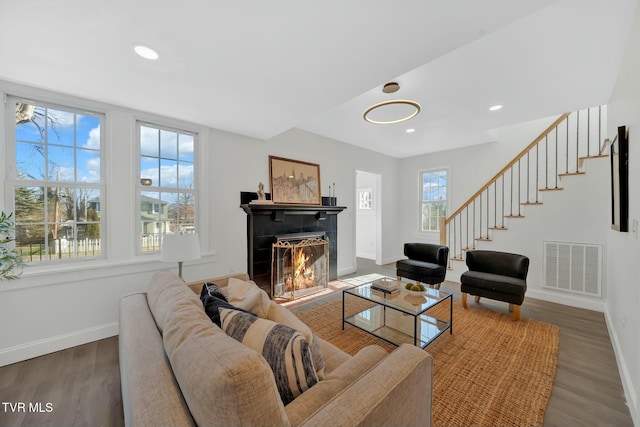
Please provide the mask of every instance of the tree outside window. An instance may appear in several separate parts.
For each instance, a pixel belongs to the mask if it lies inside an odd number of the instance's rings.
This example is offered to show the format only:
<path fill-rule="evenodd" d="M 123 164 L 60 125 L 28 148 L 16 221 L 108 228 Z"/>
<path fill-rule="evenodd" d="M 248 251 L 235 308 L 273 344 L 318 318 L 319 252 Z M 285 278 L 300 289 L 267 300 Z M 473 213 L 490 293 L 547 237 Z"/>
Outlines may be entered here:
<path fill-rule="evenodd" d="M 77 111 L 71 108 L 28 102 L 11 98 L 15 107 L 15 122 L 11 124 L 14 131 L 15 175 L 10 177 L 14 198 L 16 234 L 16 250 L 29 262 L 98 256 L 103 255 L 101 202 L 104 189 L 102 176 L 101 133 L 103 115 Z"/>
<path fill-rule="evenodd" d="M 446 218 L 447 190 L 447 170 L 434 170 L 421 173 L 421 182 L 422 186 L 421 197 L 421 231 L 439 231 L 439 226 L 441 218 Z"/>

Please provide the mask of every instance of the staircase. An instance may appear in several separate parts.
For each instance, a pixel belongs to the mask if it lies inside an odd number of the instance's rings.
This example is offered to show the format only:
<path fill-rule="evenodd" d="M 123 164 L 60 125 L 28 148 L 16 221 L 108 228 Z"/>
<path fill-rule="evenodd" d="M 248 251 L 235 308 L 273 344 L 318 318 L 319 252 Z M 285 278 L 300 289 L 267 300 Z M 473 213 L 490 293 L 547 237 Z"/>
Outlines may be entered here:
<path fill-rule="evenodd" d="M 606 132 L 606 107 L 600 106 L 561 115 L 523 150 L 472 196 L 440 224 L 440 243 L 450 248 L 449 268 L 453 270 L 455 261 L 464 261 L 466 252 L 478 248 L 479 243 L 488 249 L 482 242 L 491 242 L 493 234 L 506 232 L 510 221 L 519 221 L 525 218 L 525 207 L 543 204 L 542 195 L 546 192 L 554 192 L 563 190 L 561 183 L 563 177 L 585 174 L 583 162 L 587 159 L 608 157 L 606 141 L 601 144 L 602 139 Z"/>

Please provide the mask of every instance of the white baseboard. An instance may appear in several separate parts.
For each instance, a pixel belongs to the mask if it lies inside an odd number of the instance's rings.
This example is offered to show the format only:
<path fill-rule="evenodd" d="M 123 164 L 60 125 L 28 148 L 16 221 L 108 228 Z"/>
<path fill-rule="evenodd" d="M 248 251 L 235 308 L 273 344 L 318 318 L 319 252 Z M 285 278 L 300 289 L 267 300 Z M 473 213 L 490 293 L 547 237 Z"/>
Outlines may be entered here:
<path fill-rule="evenodd" d="M 58 351 L 102 339 L 118 335 L 119 331 L 118 322 L 113 322 L 107 324 L 68 333 L 31 342 L 8 348 L 0 349 L 0 367 Z"/>
<path fill-rule="evenodd" d="M 376 260 L 376 256 L 375 253 L 361 252 L 356 252 L 356 257 L 359 258 L 363 258 L 371 260 Z"/>
<path fill-rule="evenodd" d="M 338 269 L 337 273 L 338 277 L 354 273 L 358 270 L 357 269 L 355 265 L 353 266 L 351 266 Z"/>
<path fill-rule="evenodd" d="M 623 354 L 616 331 L 611 327 L 613 321 L 608 310 L 604 311 L 605 321 L 612 344 L 625 396 L 627 405 L 629 409 L 633 422 L 635 426 L 640 426 L 640 416 L 638 410 L 640 409 L 636 406 L 637 398 L 636 390 L 634 390 L 633 383 L 628 369 Z"/>
<path fill-rule="evenodd" d="M 534 289 L 528 288 L 525 296 L 541 300 L 564 305 L 600 312 L 605 312 L 605 303 L 601 300 L 588 300 L 576 297 L 569 293 L 548 291 L 539 289 Z"/>
<path fill-rule="evenodd" d="M 405 259 L 407 258 L 404 256 L 397 256 L 395 257 L 389 257 L 382 260 L 382 265 L 391 264 L 391 263 L 395 264 L 398 260 Z"/>

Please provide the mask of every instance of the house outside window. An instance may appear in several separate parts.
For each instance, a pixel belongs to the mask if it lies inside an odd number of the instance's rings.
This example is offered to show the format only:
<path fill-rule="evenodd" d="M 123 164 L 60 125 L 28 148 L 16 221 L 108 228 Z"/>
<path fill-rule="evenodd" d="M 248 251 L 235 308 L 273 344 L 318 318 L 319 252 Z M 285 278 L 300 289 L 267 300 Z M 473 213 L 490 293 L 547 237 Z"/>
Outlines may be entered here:
<path fill-rule="evenodd" d="M 195 233 L 196 219 L 195 158 L 194 154 L 197 137 L 194 133 L 146 123 L 138 123 L 138 133 L 140 160 L 140 183 L 138 197 L 139 211 L 137 221 L 140 228 L 139 253 L 159 252 L 162 241 L 162 236 L 167 233 Z M 151 180 L 150 185 L 142 185 L 143 179 Z"/>
<path fill-rule="evenodd" d="M 421 172 L 421 204 L 420 209 L 421 227 L 421 231 L 439 231 L 439 226 L 441 218 L 446 218 L 447 192 L 448 172 L 444 169 L 425 171 Z"/>
<path fill-rule="evenodd" d="M 102 153 L 102 132 L 104 115 L 36 101 L 28 101 L 9 96 L 6 102 L 9 106 L 8 125 L 10 142 L 8 157 L 8 172 L 9 195 L 13 200 L 16 229 L 16 248 L 26 261 L 32 263 L 104 256 L 103 215 L 100 208 L 104 201 L 104 157 Z"/>

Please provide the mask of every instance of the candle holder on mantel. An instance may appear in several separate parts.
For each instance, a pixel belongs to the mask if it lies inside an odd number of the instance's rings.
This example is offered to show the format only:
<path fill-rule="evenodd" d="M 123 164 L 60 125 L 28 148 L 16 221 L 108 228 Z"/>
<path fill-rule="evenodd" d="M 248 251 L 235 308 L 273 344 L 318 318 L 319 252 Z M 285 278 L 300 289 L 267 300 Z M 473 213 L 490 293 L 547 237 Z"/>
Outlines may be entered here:
<path fill-rule="evenodd" d="M 337 206 L 337 197 L 327 197 L 323 196 L 322 199 L 322 206 Z"/>

